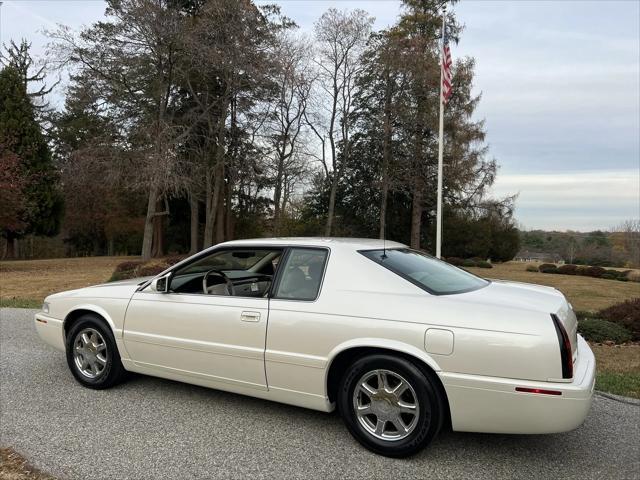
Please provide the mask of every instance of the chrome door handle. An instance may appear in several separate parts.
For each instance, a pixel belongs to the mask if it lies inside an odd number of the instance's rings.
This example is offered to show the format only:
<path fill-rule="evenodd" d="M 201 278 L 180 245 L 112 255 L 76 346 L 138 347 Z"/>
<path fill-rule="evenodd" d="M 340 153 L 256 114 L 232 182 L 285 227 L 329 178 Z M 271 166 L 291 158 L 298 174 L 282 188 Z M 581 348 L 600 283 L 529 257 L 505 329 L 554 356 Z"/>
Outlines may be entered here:
<path fill-rule="evenodd" d="M 260 318 L 260 312 L 244 311 L 241 315 L 241 321 L 248 322 L 259 322 Z"/>

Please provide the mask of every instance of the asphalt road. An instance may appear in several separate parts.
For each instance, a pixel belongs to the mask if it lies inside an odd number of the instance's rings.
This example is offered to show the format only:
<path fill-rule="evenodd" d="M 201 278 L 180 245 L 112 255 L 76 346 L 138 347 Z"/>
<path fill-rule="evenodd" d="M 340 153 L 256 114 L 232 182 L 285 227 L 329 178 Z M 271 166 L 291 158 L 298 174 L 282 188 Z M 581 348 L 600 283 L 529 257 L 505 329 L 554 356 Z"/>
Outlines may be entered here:
<path fill-rule="evenodd" d="M 597 396 L 590 415 L 583 426 L 571 433 L 541 436 L 515 436 L 445 432 L 427 449 L 417 456 L 402 460 L 389 459 L 369 453 L 353 440 L 337 416 L 149 377 L 136 376 L 118 388 L 102 391 L 85 389 L 75 382 L 68 370 L 63 355 L 39 341 L 32 322 L 33 310 L 1 309 L 0 317 L 0 445 L 13 447 L 39 469 L 61 478 L 185 479 L 190 478 L 386 478 L 574 478 L 587 479 L 640 478 L 640 407 Z"/>

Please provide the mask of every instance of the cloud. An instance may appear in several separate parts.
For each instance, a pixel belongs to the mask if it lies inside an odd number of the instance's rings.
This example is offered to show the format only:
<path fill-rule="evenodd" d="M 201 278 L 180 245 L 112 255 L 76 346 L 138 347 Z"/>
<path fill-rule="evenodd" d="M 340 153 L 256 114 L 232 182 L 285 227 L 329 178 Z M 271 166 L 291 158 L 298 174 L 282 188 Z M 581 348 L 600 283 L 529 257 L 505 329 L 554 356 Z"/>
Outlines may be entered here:
<path fill-rule="evenodd" d="M 543 174 L 507 174 L 498 176 L 492 190 L 495 195 L 500 197 L 508 195 L 519 194 L 516 206 L 516 218 L 528 228 L 547 228 L 584 230 L 607 229 L 626 219 L 640 218 L 640 166 L 635 169 L 624 170 L 555 173 Z"/>

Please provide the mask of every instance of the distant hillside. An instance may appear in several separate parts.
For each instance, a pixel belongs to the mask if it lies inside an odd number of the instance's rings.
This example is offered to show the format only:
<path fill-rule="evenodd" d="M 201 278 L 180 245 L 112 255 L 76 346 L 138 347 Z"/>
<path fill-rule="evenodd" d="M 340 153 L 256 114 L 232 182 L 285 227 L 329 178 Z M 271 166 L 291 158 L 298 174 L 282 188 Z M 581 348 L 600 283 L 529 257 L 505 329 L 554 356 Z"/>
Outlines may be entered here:
<path fill-rule="evenodd" d="M 637 227 L 624 230 L 608 232 L 601 231 L 585 232 L 578 232 L 570 231 L 564 232 L 536 230 L 520 231 L 521 249 L 536 252 L 543 252 L 550 255 L 557 254 L 567 263 L 619 267 L 640 267 L 640 232 Z"/>

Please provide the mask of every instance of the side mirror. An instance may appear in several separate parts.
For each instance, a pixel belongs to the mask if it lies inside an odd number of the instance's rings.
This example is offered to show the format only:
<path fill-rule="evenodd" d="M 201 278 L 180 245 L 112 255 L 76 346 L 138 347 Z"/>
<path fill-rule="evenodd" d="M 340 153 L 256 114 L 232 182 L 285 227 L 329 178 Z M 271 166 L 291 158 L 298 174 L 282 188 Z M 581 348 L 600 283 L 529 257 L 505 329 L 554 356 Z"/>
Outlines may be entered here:
<path fill-rule="evenodd" d="M 149 290 L 161 293 L 166 293 L 168 292 L 170 273 L 163 276 L 153 279 L 149 286 Z"/>

